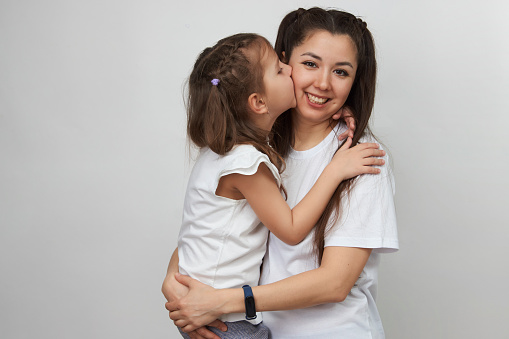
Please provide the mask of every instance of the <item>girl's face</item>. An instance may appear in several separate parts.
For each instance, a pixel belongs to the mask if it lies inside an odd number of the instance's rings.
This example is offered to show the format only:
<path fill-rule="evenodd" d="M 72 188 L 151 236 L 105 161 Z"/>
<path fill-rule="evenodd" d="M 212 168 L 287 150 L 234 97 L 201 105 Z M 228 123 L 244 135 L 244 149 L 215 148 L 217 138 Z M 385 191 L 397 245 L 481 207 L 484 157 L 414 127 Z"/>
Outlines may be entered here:
<path fill-rule="evenodd" d="M 291 66 L 282 63 L 273 49 L 269 49 L 261 62 L 264 69 L 263 84 L 264 82 L 265 92 L 264 97 L 269 110 L 269 114 L 274 120 L 282 113 L 291 108 L 295 107 L 296 103 L 292 78 L 291 79 L 292 71 Z"/>
<path fill-rule="evenodd" d="M 301 45 L 294 48 L 288 64 L 292 67 L 292 76 L 295 88 L 297 120 L 305 121 L 313 124 L 328 123 L 330 119 L 345 103 L 349 94 L 355 78 L 357 67 L 356 46 L 348 35 L 333 35 L 329 32 L 320 30 L 312 32 Z"/>

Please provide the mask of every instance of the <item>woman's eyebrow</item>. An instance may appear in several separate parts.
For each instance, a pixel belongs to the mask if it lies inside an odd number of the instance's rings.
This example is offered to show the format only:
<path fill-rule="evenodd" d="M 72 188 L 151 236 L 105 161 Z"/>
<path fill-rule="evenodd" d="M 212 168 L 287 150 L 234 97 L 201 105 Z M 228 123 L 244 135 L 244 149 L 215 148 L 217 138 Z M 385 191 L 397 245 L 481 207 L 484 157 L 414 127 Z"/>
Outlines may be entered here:
<path fill-rule="evenodd" d="M 322 61 L 322 58 L 319 56 L 311 52 L 306 52 L 301 55 L 302 56 L 309 56 L 316 59 L 320 61 Z M 350 62 L 346 61 L 342 62 L 337 62 L 336 61 L 335 66 L 348 66 L 352 68 L 352 69 L 354 68 L 352 64 Z"/>
<path fill-rule="evenodd" d="M 322 61 L 322 58 L 315 54 L 311 52 L 306 52 L 301 55 L 302 56 L 310 56 L 320 61 Z"/>

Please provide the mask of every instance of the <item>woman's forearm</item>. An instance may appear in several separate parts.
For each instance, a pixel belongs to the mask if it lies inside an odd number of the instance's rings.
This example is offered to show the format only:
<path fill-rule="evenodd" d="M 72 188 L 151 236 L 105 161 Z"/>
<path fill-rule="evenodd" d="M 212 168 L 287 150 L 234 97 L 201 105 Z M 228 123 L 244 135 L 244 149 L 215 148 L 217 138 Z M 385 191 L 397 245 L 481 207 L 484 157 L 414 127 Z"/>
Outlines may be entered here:
<path fill-rule="evenodd" d="M 326 303 L 343 301 L 338 289 L 333 282 L 332 284 L 327 271 L 321 268 L 305 272 L 271 284 L 263 285 L 253 288 L 253 294 L 255 298 L 257 311 L 267 311 L 288 310 L 308 307 Z"/>
<path fill-rule="evenodd" d="M 256 305 L 256 310 L 261 312 L 268 311 L 288 310 L 293 309 L 303 308 L 325 303 L 343 301 L 342 297 L 337 294 L 334 284 L 328 284 L 327 273 L 319 268 L 314 270 L 305 272 L 274 283 L 252 287 L 254 297 Z M 216 290 L 216 300 L 222 300 L 223 302 L 219 310 L 221 314 L 236 313 L 244 313 L 245 309 L 243 289 L 239 288 L 236 289 L 228 289 Z"/>
<path fill-rule="evenodd" d="M 313 270 L 307 271 L 270 284 L 252 287 L 257 311 L 273 311 L 303 308 L 331 302 L 340 302 L 344 300 L 359 277 L 371 253 L 371 249 L 336 247 L 326 247 L 321 266 Z M 231 313 L 244 312 L 245 308 L 242 289 L 228 289 L 226 290 L 218 290 L 218 300 L 223 300 L 224 302 L 221 308 L 221 313 Z"/>

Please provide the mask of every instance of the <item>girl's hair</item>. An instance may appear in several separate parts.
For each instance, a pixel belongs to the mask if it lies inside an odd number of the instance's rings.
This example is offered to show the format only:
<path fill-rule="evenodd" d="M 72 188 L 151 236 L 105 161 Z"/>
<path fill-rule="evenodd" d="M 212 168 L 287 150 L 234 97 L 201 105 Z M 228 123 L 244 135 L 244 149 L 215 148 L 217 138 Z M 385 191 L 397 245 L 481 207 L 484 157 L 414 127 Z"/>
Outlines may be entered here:
<path fill-rule="evenodd" d="M 368 125 L 374 103 L 377 70 L 376 63 L 374 42 L 365 22 L 349 13 L 336 10 L 326 10 L 315 7 L 307 10 L 301 8 L 286 15 L 283 19 L 279 27 L 275 48 L 276 52 L 281 60 L 285 62 L 289 61 L 294 48 L 300 45 L 313 33 L 317 31 L 326 31 L 334 35 L 346 35 L 350 37 L 357 49 L 357 58 L 358 66 L 353 85 L 345 104 L 352 110 L 356 124 L 352 145 L 357 144 L 361 137 L 368 133 L 372 135 Z M 355 180 L 349 179 L 341 183 L 336 190 L 319 220 L 315 228 L 314 241 L 314 246 L 319 263 L 322 259 L 324 247 L 325 232 L 338 220 L 342 197 L 349 193 L 353 186 Z M 294 142 L 294 134 L 291 110 L 288 110 L 279 117 L 273 128 L 273 141 L 274 147 L 282 156 L 286 156 Z"/>
<path fill-rule="evenodd" d="M 187 132 L 189 137 L 197 147 L 208 147 L 217 154 L 223 155 L 229 151 L 237 144 L 250 144 L 267 155 L 272 163 L 282 172 L 284 165 L 283 159 L 267 143 L 267 133 L 255 125 L 249 117 L 248 96 L 253 93 L 264 93 L 262 59 L 272 48 L 271 44 L 264 38 L 256 34 L 246 33 L 241 33 L 219 40 L 217 44 L 202 51 L 195 63 L 189 79 L 189 91 L 187 103 Z"/>

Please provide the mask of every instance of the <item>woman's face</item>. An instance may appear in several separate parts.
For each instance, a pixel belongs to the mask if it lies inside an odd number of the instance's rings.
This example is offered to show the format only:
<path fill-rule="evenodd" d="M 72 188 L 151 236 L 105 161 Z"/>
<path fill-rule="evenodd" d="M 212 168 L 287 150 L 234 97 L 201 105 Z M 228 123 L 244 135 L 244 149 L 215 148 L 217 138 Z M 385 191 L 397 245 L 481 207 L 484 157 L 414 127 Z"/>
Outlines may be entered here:
<path fill-rule="evenodd" d="M 348 96 L 354 81 L 357 68 L 356 46 L 348 35 L 332 35 L 329 31 L 313 31 L 300 46 L 294 47 L 288 64 L 292 67 L 292 76 L 294 84 L 297 105 L 296 110 L 298 120 L 303 120 L 315 124 L 327 122 L 344 104 Z"/>

